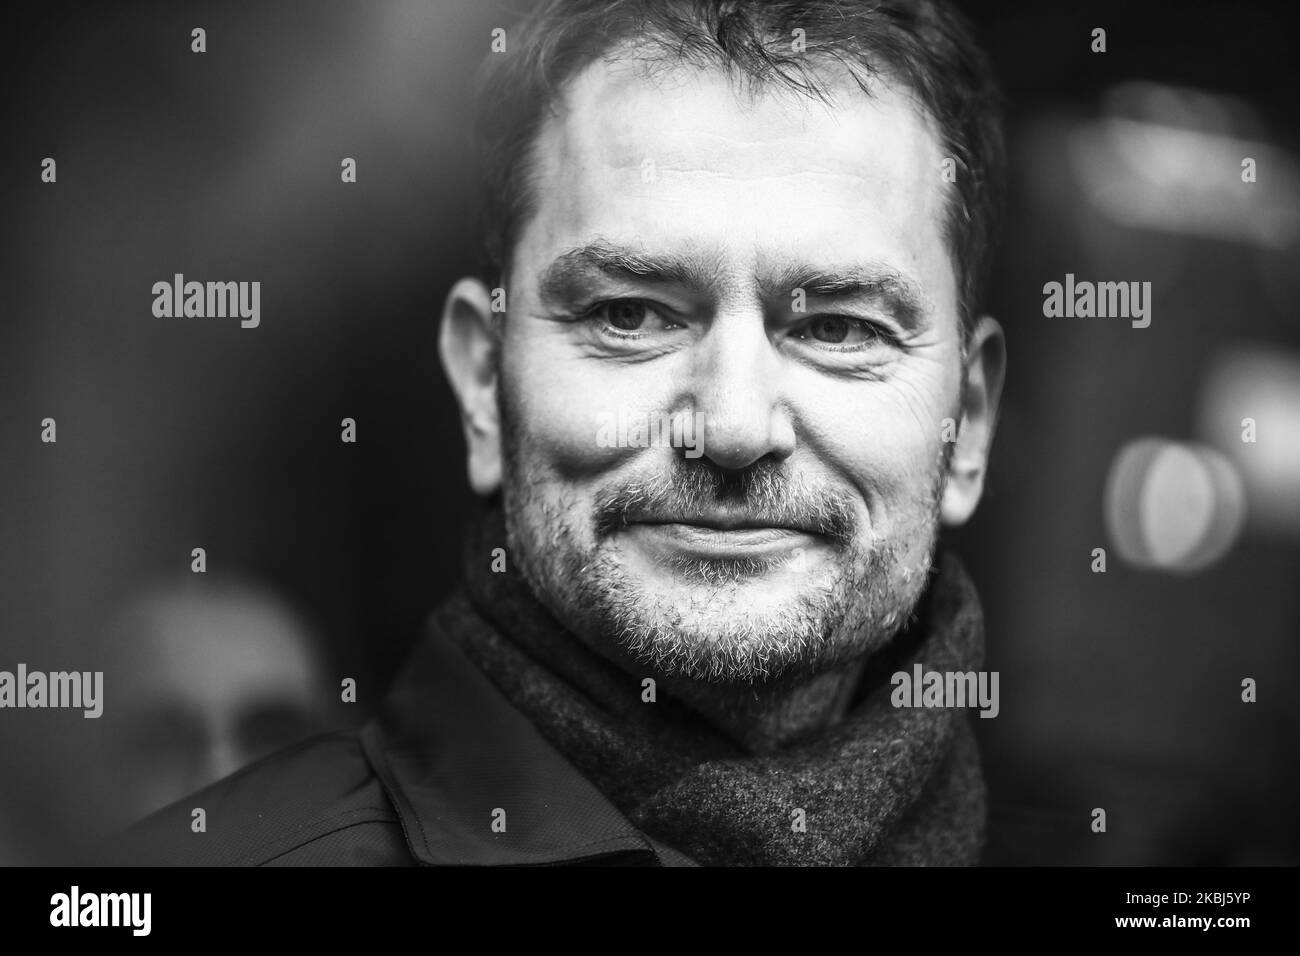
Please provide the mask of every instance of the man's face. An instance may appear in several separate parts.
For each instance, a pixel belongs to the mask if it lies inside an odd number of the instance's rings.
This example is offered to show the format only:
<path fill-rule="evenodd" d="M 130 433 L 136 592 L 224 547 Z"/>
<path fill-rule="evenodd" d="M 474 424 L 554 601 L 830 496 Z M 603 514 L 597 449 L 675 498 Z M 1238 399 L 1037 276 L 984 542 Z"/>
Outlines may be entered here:
<path fill-rule="evenodd" d="M 879 648 L 901 627 L 924 588 L 937 531 L 945 473 L 944 418 L 961 422 L 961 340 L 954 269 L 942 234 L 945 197 L 938 140 L 917 107 L 904 95 L 880 85 L 869 98 L 847 80 L 830 106 L 788 93 L 739 94 L 722 74 L 673 67 L 650 80 L 632 63 L 593 64 L 570 83 L 561 116 L 542 127 L 535 155 L 537 211 L 517 236 L 496 384 L 509 551 L 544 604 L 592 648 L 641 671 L 723 682 L 806 675 Z M 637 427 L 675 418 L 685 432 L 661 431 L 659 442 L 639 441 Z"/>

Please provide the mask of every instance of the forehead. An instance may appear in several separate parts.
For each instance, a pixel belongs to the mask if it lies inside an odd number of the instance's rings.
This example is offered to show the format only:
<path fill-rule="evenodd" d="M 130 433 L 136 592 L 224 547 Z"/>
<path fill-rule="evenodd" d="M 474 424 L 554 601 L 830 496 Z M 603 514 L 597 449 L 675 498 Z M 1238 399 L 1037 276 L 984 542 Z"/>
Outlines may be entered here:
<path fill-rule="evenodd" d="M 534 151 L 536 213 L 519 236 L 517 261 L 543 267 L 556 252 L 600 237 L 637 245 L 713 251 L 739 274 L 792 261 L 886 261 L 915 278 L 941 303 L 956 295 L 944 237 L 945 198 L 939 141 L 928 118 L 904 91 L 878 83 L 868 96 L 848 76 L 828 78 L 829 103 L 777 87 L 742 93 L 724 73 L 685 66 L 659 66 L 652 77 L 634 60 L 591 63 L 569 82 L 558 111 L 540 129 Z"/>

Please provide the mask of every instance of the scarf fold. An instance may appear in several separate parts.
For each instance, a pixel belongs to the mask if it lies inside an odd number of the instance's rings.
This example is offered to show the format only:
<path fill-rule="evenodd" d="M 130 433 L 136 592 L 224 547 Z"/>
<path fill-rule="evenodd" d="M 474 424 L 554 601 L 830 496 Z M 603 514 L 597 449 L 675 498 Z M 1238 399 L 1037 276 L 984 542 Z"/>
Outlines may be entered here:
<path fill-rule="evenodd" d="M 956 556 L 940 549 L 929 586 L 909 627 L 865 669 L 846 718 L 820 735 L 769 754 L 749 754 L 684 705 L 659 694 L 655 703 L 643 703 L 641 681 L 588 649 L 553 618 L 516 571 L 492 572 L 492 550 L 506 545 L 503 513 L 499 507 L 488 510 L 467 536 L 464 563 L 466 588 L 448 604 L 448 632 L 466 655 L 569 761 L 641 830 L 704 865 L 967 865 L 976 863 L 983 843 L 985 788 L 968 712 L 960 709 L 892 707 L 890 675 L 920 663 L 925 671 L 971 671 L 983 666 L 982 614 L 974 588 Z"/>

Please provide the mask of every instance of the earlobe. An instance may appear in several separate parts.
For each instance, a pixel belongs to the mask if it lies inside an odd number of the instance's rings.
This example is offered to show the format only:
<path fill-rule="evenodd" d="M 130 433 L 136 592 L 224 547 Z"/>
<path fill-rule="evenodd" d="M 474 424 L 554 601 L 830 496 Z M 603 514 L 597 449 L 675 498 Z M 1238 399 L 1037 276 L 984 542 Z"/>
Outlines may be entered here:
<path fill-rule="evenodd" d="M 443 368 L 459 404 L 467 448 L 467 468 L 470 485 L 476 494 L 487 496 L 499 490 L 501 482 L 500 418 L 497 402 L 497 341 L 489 289 L 478 279 L 462 278 L 450 290 L 444 308 L 439 337 L 439 354 Z"/>
<path fill-rule="evenodd" d="M 999 324 L 992 317 L 984 316 L 972 331 L 966 361 L 966 384 L 962 399 L 962 418 L 948 468 L 948 473 L 940 510 L 942 524 L 953 526 L 964 524 L 974 512 L 982 494 L 1006 369 L 1005 337 Z"/>

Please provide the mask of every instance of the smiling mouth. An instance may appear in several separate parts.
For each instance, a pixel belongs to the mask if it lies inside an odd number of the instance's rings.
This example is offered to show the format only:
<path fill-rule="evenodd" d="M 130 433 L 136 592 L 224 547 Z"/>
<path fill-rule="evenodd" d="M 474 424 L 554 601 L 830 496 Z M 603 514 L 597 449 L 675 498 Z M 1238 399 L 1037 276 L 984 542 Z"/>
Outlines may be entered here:
<path fill-rule="evenodd" d="M 795 535 L 801 536 L 811 534 L 801 529 L 788 527 L 754 524 L 723 525 L 700 522 L 646 522 L 647 527 L 658 528 L 676 534 L 697 534 L 704 537 L 743 540 L 775 539 Z"/>
<path fill-rule="evenodd" d="M 741 558 L 777 557 L 783 554 L 791 554 L 797 549 L 815 547 L 822 536 L 798 527 L 776 526 L 746 519 L 693 518 L 689 520 L 659 520 L 631 522 L 623 529 L 631 541 L 657 557 L 678 557 L 684 555 L 700 559 L 726 561 Z"/>
<path fill-rule="evenodd" d="M 767 519 L 742 515 L 729 515 L 722 511 L 716 514 L 666 517 L 650 516 L 635 518 L 628 524 L 641 524 L 655 526 L 671 526 L 721 532 L 744 531 L 777 531 L 804 534 L 813 534 L 818 533 L 813 528 L 785 521 Z"/>

